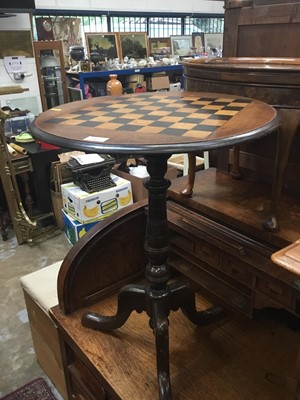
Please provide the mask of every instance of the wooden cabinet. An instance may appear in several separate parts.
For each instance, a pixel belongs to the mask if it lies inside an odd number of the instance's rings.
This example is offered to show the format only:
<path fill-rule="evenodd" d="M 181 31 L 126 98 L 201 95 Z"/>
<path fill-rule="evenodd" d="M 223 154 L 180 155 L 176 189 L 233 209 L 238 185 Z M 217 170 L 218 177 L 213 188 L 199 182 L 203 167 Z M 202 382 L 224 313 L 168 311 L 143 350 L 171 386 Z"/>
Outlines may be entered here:
<path fill-rule="evenodd" d="M 174 181 L 169 191 L 168 218 L 171 235 L 171 245 L 172 253 L 169 261 L 170 265 L 211 293 L 223 303 L 251 318 L 255 309 L 270 307 L 287 310 L 298 317 L 300 317 L 298 276 L 278 266 L 271 259 L 271 255 L 286 243 L 291 242 L 298 236 L 300 228 L 293 217 L 296 207 L 292 210 L 288 209 L 290 203 L 283 197 L 281 207 L 283 220 L 280 232 L 272 233 L 264 232 L 255 210 L 251 211 L 252 201 L 248 194 L 252 191 L 255 198 L 255 188 L 261 185 L 248 182 L 235 181 L 225 172 L 212 168 L 197 173 L 196 181 L 196 195 L 190 199 L 185 199 L 179 194 L 180 188 L 184 186 L 185 177 Z M 223 204 L 214 200 L 222 197 L 226 199 Z M 234 193 L 230 201 L 225 191 Z M 260 191 L 260 202 L 267 201 Z M 249 187 L 249 191 L 245 193 L 245 187 Z M 220 185 L 223 178 L 225 186 Z M 214 183 L 219 181 L 219 187 Z M 200 192 L 202 187 L 205 193 Z"/>
<path fill-rule="evenodd" d="M 58 40 L 56 41 L 38 41 L 34 42 L 34 48 L 40 92 L 43 111 L 45 111 L 58 105 L 63 104 L 68 102 L 68 95 L 66 81 L 66 77 L 64 61 L 62 40 Z"/>
<path fill-rule="evenodd" d="M 272 0 L 264 1 L 260 0 L 244 1 L 227 0 L 224 22 L 224 38 L 223 55 L 226 57 L 300 57 L 300 43 L 298 39 L 300 32 L 300 13 L 300 0 L 293 0 L 287 1 L 281 0 Z"/>

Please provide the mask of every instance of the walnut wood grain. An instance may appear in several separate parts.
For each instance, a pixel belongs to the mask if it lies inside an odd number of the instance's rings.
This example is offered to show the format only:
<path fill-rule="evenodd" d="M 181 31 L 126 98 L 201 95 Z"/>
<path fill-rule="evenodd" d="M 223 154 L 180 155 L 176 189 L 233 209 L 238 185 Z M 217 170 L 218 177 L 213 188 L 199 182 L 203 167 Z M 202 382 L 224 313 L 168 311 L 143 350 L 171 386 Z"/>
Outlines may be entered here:
<path fill-rule="evenodd" d="M 283 320 L 264 312 L 255 320 L 249 320 L 244 318 L 230 317 L 221 324 L 212 324 L 203 328 L 197 328 L 191 323 L 187 323 L 181 311 L 170 314 L 170 366 L 174 400 L 239 400 L 243 399 L 268 400 L 290 400 L 295 398 L 296 380 L 294 376 L 294 370 L 298 345 L 298 333 L 287 328 Z M 104 389 L 108 400 L 153 400 L 157 398 L 154 336 L 147 326 L 147 315 L 135 313 L 121 328 L 113 333 L 103 333 L 84 328 L 81 324 L 81 315 L 86 310 L 79 310 L 67 317 L 57 307 L 51 310 L 52 317 L 59 328 L 62 340 L 63 347 L 67 349 L 66 365 L 79 365 L 85 380 L 98 381 L 99 387 Z M 93 311 L 107 315 L 113 314 L 115 310 L 116 298 L 112 296 L 93 306 Z M 197 309 L 204 309 L 211 305 L 210 301 L 199 293 L 197 297 Z M 70 385 L 69 398 L 79 390 Z M 96 394 L 91 399 L 99 399 Z"/>

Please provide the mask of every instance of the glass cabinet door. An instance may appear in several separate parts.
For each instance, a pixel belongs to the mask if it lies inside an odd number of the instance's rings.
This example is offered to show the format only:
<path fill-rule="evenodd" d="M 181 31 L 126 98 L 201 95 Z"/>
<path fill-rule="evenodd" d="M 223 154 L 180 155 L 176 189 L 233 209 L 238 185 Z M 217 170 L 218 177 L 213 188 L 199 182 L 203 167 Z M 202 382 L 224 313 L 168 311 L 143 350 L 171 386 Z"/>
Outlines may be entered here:
<path fill-rule="evenodd" d="M 34 42 L 36 62 L 38 73 L 40 92 L 43 109 L 43 111 L 57 106 L 64 103 L 68 102 L 68 97 L 66 85 L 66 78 L 63 53 L 63 49 L 61 41 L 49 41 L 45 42 Z"/>

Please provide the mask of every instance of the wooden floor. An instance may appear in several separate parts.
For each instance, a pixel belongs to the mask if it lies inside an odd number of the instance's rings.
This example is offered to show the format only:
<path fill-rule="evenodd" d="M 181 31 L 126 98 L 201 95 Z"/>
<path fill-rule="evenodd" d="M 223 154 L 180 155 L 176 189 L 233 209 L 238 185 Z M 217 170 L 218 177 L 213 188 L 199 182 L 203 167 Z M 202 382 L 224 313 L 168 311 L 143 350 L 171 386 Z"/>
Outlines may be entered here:
<path fill-rule="evenodd" d="M 262 312 L 253 320 L 231 314 L 223 322 L 205 327 L 196 327 L 185 318 L 180 311 L 170 313 L 170 336 L 171 381 L 174 400 L 291 400 L 295 398 L 296 384 L 294 370 L 300 339 L 299 332 L 293 331 L 287 327 L 284 315 L 266 311 Z M 89 361 L 103 376 L 122 400 L 153 400 L 158 399 L 157 391 L 154 338 L 148 324 L 148 317 L 144 314 L 133 313 L 125 324 L 113 333 L 96 332 L 82 327 L 80 320 L 82 309 L 69 316 L 65 316 L 56 308 L 54 313 L 59 323 L 63 325 Z M 113 298 L 102 301 L 91 309 L 107 315 L 113 315 L 117 299 Z M 197 309 L 203 309 L 210 305 L 207 299 L 197 294 Z"/>

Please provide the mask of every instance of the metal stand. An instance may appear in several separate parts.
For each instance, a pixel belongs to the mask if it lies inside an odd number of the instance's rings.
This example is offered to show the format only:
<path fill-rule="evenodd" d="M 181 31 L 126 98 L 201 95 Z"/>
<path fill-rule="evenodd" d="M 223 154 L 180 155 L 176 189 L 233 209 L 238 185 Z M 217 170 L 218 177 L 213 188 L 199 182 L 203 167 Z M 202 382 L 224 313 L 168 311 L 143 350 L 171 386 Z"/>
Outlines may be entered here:
<path fill-rule="evenodd" d="M 38 227 L 38 221 L 45 218 L 48 218 L 53 215 L 52 213 L 40 216 L 32 220 L 28 215 L 23 205 L 16 178 L 16 172 L 8 151 L 4 131 L 4 124 L 6 119 L 11 117 L 15 114 L 13 112 L 8 114 L 0 110 L 0 175 L 9 210 L 16 237 L 19 244 L 26 243 L 32 243 L 33 237 L 42 233 L 42 232 Z M 30 162 L 28 165 L 22 166 L 22 173 L 29 172 L 33 170 Z M 31 211 L 32 204 L 28 200 L 29 206 L 29 211 Z M 7 240 L 7 233 L 5 232 L 4 240 Z M 28 193 L 26 193 L 27 201 L 28 199 Z"/>

